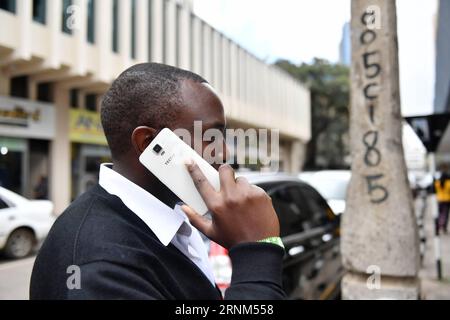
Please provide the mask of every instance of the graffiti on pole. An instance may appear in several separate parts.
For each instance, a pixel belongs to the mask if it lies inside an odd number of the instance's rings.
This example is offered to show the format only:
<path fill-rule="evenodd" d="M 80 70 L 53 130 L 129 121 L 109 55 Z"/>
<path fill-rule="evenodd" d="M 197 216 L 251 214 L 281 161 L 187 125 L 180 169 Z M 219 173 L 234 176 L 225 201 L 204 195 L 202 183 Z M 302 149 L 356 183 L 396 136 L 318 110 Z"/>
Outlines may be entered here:
<path fill-rule="evenodd" d="M 383 160 L 383 156 L 378 146 L 380 132 L 376 126 L 376 113 L 378 101 L 378 96 L 380 88 L 380 76 L 382 68 L 379 62 L 381 55 L 380 50 L 370 50 L 369 47 L 377 39 L 377 30 L 381 28 L 381 10 L 376 6 L 369 6 L 364 12 L 361 17 L 361 22 L 364 27 L 363 31 L 359 37 L 360 43 L 365 49 L 361 57 L 364 71 L 364 79 L 368 82 L 363 89 L 363 94 L 366 102 L 368 117 L 371 124 L 374 128 L 367 131 L 362 138 L 362 142 L 365 146 L 364 163 L 368 168 L 378 168 Z M 384 173 L 379 172 L 378 173 L 365 176 L 367 184 L 367 192 L 372 203 L 377 204 L 385 202 L 389 196 L 389 192 L 386 185 L 383 184 Z"/>

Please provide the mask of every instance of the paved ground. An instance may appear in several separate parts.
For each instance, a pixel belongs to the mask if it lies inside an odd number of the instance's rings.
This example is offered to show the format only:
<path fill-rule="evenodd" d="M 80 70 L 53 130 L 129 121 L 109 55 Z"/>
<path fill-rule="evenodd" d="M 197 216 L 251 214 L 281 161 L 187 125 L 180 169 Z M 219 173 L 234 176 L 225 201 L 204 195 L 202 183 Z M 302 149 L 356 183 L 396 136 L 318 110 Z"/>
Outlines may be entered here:
<path fill-rule="evenodd" d="M 29 300 L 29 283 L 32 269 L 35 258 L 33 257 L 22 259 L 23 260 L 12 261 L 0 260 L 0 300 Z"/>
<path fill-rule="evenodd" d="M 450 300 L 450 234 L 444 235 L 440 235 L 441 252 L 442 260 L 442 269 L 443 279 L 440 281 L 437 280 L 437 269 L 435 259 L 434 228 L 434 221 L 430 210 L 427 210 L 425 218 L 425 232 L 427 239 L 425 249 L 425 253 L 422 268 L 419 275 L 421 280 L 421 298 L 429 300 Z M 430 204 L 426 207 L 430 208 Z"/>

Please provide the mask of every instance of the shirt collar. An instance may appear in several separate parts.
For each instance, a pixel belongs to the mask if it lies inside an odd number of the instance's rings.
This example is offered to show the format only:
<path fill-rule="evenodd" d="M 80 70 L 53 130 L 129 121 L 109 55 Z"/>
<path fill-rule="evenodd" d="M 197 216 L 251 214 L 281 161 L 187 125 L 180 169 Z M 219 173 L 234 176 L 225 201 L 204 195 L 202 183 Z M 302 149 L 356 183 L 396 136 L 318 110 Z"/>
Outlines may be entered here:
<path fill-rule="evenodd" d="M 191 231 L 190 225 L 186 221 L 186 217 L 178 204 L 173 210 L 154 196 L 142 188 L 112 169 L 112 164 L 102 164 L 100 168 L 99 181 L 100 186 L 106 190 L 107 192 L 120 198 L 125 205 L 132 211 L 149 227 L 164 246 L 169 244 L 178 232 L 184 235 L 190 235 Z"/>

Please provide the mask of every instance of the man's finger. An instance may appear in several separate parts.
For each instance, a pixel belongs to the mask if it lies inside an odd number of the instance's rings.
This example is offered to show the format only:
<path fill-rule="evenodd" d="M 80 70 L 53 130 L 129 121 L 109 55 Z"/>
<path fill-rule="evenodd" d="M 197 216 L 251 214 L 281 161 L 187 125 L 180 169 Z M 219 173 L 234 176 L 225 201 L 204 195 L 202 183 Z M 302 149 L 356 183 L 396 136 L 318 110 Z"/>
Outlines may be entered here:
<path fill-rule="evenodd" d="M 235 185 L 236 183 L 234 170 L 232 169 L 230 165 L 226 164 L 223 164 L 219 169 L 220 186 L 222 191 L 223 190 L 226 194 L 226 192 L 231 190 L 235 190 Z"/>
<path fill-rule="evenodd" d="M 250 184 L 246 178 L 241 176 L 242 177 L 237 177 L 236 180 L 236 184 L 238 185 L 245 186 L 249 186 Z"/>
<path fill-rule="evenodd" d="M 186 165 L 189 173 L 196 187 L 206 204 L 208 208 L 211 201 L 217 197 L 217 193 L 213 186 L 209 182 L 201 170 L 195 162 L 191 162 Z"/>
<path fill-rule="evenodd" d="M 193 209 L 186 205 L 184 205 L 180 208 L 184 211 L 192 225 L 209 238 L 213 237 L 212 232 L 212 222 L 206 218 L 196 213 Z"/>

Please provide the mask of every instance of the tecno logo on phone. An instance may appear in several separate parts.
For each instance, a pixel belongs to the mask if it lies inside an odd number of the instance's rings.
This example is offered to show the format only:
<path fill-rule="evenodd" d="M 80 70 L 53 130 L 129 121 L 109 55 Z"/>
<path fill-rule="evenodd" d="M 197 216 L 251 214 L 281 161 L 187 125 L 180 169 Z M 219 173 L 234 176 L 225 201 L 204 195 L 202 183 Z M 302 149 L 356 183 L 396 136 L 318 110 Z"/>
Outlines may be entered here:
<path fill-rule="evenodd" d="M 174 157 L 176 155 L 172 155 L 165 161 L 165 165 L 169 165 Z"/>

